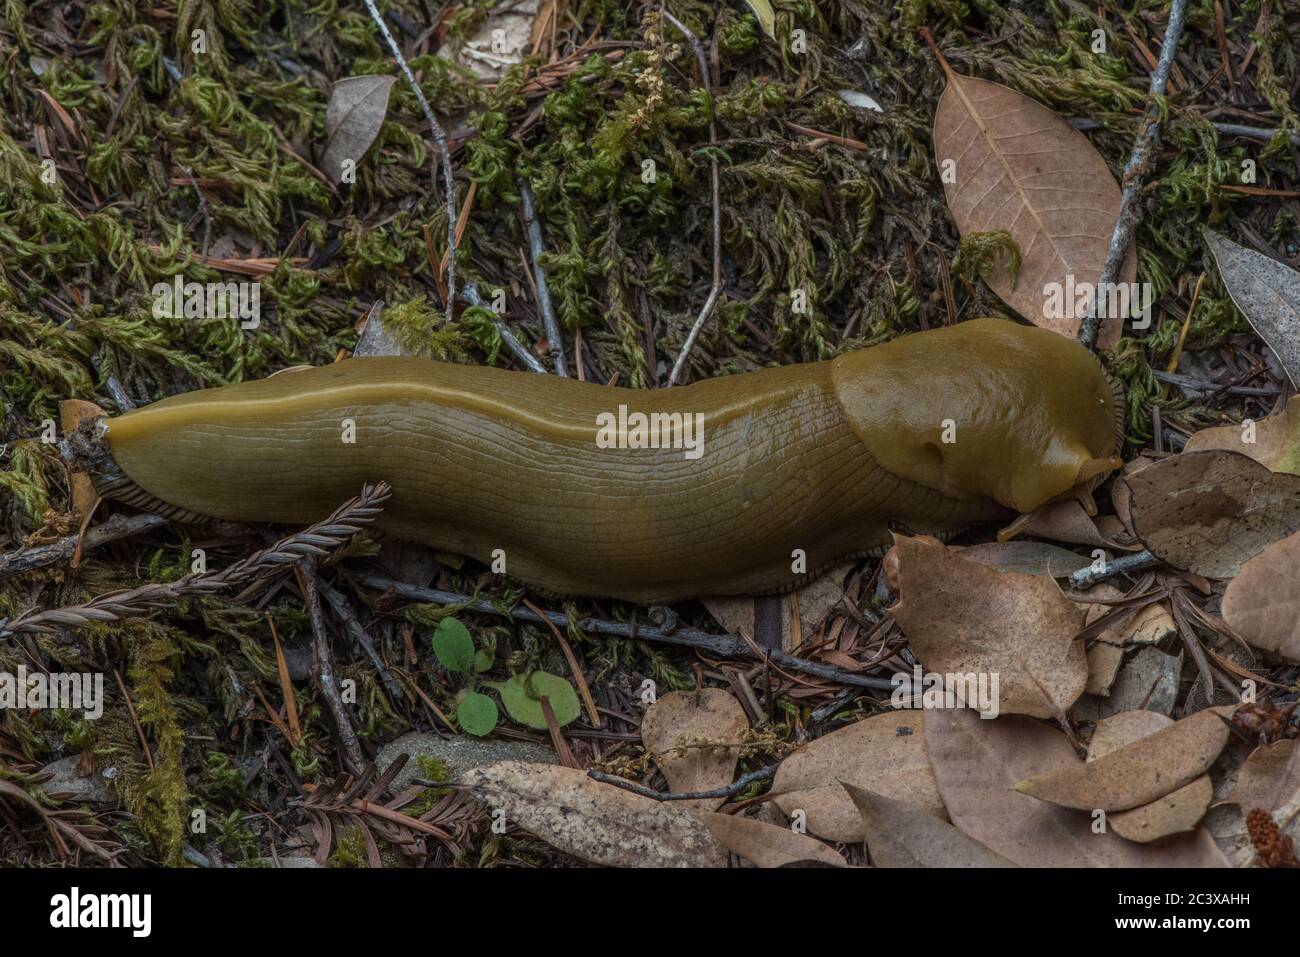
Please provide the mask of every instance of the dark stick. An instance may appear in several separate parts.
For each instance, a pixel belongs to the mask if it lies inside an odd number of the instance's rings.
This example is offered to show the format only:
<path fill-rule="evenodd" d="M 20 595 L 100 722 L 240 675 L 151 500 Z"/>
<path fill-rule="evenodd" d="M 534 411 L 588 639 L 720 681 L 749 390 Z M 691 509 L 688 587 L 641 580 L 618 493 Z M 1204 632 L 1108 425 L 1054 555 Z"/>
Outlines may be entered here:
<path fill-rule="evenodd" d="M 631 625 L 587 617 L 576 622 L 578 628 L 589 633 L 697 648 L 720 657 L 757 659 L 749 643 L 734 635 L 715 635 L 681 625 L 670 632 L 655 627 Z M 471 611 L 540 624 L 549 621 L 562 629 L 568 627 L 568 618 L 563 614 L 547 611 L 540 615 L 524 607 L 502 609 L 485 600 L 478 600 L 467 595 L 406 584 L 380 575 L 366 574 L 357 578 L 361 583 L 380 590 L 392 589 L 396 594 L 412 600 L 442 605 L 463 605 Z M 874 689 L 892 691 L 897 687 L 890 679 L 856 674 L 841 668 L 800 658 L 783 651 L 773 649 L 767 652 L 768 660 L 782 668 L 845 684 Z"/>
<path fill-rule="evenodd" d="M 744 774 L 731 784 L 723 787 L 705 791 L 687 792 L 660 792 L 621 777 L 592 769 L 587 771 L 587 775 L 594 780 L 609 784 L 654 800 L 663 802 L 672 801 L 720 798 L 730 798 L 743 791 L 754 783 L 770 779 L 775 775 L 778 765 L 773 765 Z"/>
<path fill-rule="evenodd" d="M 711 149 L 712 229 L 712 283 L 710 292 L 685 341 L 674 363 L 667 382 L 670 387 L 676 384 L 683 373 L 690 354 L 705 323 L 716 307 L 722 288 L 721 265 L 721 222 L 719 172 L 716 151 Z M 685 36 L 691 44 L 701 76 L 701 81 L 709 102 L 709 135 L 711 147 L 716 146 L 717 138 L 712 92 L 707 61 L 703 47 L 698 38 L 682 23 L 664 9 L 662 13 L 663 18 Z"/>
<path fill-rule="evenodd" d="M 388 671 L 371 638 L 359 621 L 347 599 L 343 594 L 332 588 L 317 576 L 317 584 L 321 594 L 330 605 L 349 634 L 365 651 L 393 701 L 405 700 L 406 694 Z"/>
<path fill-rule="evenodd" d="M 334 661 L 328 633 L 324 621 L 318 589 L 315 559 L 309 556 L 299 563 L 302 573 L 303 588 L 314 638 L 313 647 L 318 681 L 338 730 L 348 770 L 358 776 L 367 765 L 360 743 L 352 726 L 347 707 L 342 699 L 334 672 Z"/>
<path fill-rule="evenodd" d="M 1091 566 L 1078 570 L 1070 575 L 1070 584 L 1077 589 L 1086 588 L 1102 580 L 1118 574 L 1141 570 L 1160 563 L 1159 559 L 1149 551 L 1145 551 L 1124 555 L 1105 563 L 1105 569 L 1099 572 L 1094 571 Z"/>
<path fill-rule="evenodd" d="M 143 513 L 129 516 L 117 514 L 87 531 L 84 536 L 73 534 L 47 544 L 19 550 L 0 556 L 0 581 L 72 558 L 79 542 L 85 551 L 113 541 L 150 531 L 168 525 L 170 520 L 163 516 L 150 513 Z"/>
<path fill-rule="evenodd" d="M 1088 314 L 1081 323 L 1078 336 L 1079 342 L 1091 350 L 1095 350 L 1102 317 L 1098 313 L 1098 301 L 1102 289 L 1115 283 L 1131 246 L 1140 215 L 1138 196 L 1145 176 L 1155 159 L 1160 137 L 1160 103 L 1177 50 L 1185 19 L 1186 0 L 1173 0 L 1159 59 L 1151 78 L 1149 91 L 1152 98 L 1139 129 L 1133 149 L 1123 173 L 1121 205 L 1107 255 Z"/>
<path fill-rule="evenodd" d="M 544 244 L 535 205 L 535 200 L 530 183 L 525 179 L 521 179 L 518 184 L 523 208 L 524 224 L 529 243 L 534 277 L 539 301 L 538 305 L 556 374 L 564 377 L 568 376 L 563 337 L 555 315 L 545 275 L 540 259 L 544 251 Z"/>

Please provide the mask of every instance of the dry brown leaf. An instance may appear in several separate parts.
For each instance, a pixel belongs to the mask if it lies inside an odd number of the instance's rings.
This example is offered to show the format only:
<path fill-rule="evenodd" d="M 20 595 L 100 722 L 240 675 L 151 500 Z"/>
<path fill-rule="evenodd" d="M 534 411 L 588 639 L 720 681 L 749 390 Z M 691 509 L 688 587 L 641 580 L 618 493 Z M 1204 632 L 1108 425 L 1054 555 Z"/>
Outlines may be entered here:
<path fill-rule="evenodd" d="M 1203 774 L 1184 786 L 1148 804 L 1108 815 L 1106 824 L 1118 834 L 1131 841 L 1147 843 L 1173 835 L 1189 833 L 1195 829 L 1204 816 L 1215 793 L 1209 774 Z M 1172 724 L 1172 718 L 1152 711 L 1134 710 L 1119 713 L 1098 723 L 1089 745 L 1087 761 L 1093 762 L 1118 749 L 1141 739 Z"/>
<path fill-rule="evenodd" d="M 1095 283 L 1102 272 L 1121 202 L 1121 193 L 1107 164 L 1085 136 L 1045 106 L 1002 85 L 947 71 L 948 83 L 936 110 L 933 136 L 936 159 L 943 174 L 946 161 L 956 162 L 950 176 L 941 176 L 949 208 L 961 235 L 998 230 L 1008 230 L 1023 256 L 1014 289 L 1007 271 L 999 268 L 986 280 L 995 293 L 1029 321 L 1076 339 L 1081 317 L 1046 316 L 1045 284 Z M 1098 345 L 1109 349 L 1119 337 L 1123 321 L 1115 316 L 1103 322 Z M 1127 283 L 1136 280 L 1136 259 L 1130 249 L 1119 280 Z"/>
<path fill-rule="evenodd" d="M 861 815 L 868 850 L 875 866 L 888 868 L 917 867 L 960 867 L 964 868 L 1015 867 L 1013 863 L 960 831 L 949 823 L 904 803 L 845 782 L 843 786 Z"/>
<path fill-rule="evenodd" d="M 739 743 L 750 724 L 744 709 L 730 693 L 720 688 L 704 688 L 698 691 L 676 691 L 663 695 L 647 710 L 641 725 L 642 741 L 665 776 L 673 792 L 709 791 L 732 784 L 740 752 L 738 747 L 703 747 L 705 742 L 730 746 Z M 710 811 L 726 802 L 726 797 L 673 802 Z"/>
<path fill-rule="evenodd" d="M 1253 751 L 1240 769 L 1236 784 L 1225 801 L 1239 805 L 1244 813 L 1252 809 L 1261 808 L 1286 819 L 1300 806 L 1300 740 L 1288 739 L 1261 746 Z"/>
<path fill-rule="evenodd" d="M 75 471 L 70 474 L 71 509 L 79 522 L 84 523 L 95 507 L 99 497 L 89 476 L 83 472 Z M 90 401 L 68 399 L 59 401 L 60 427 L 65 434 L 76 430 L 82 422 L 105 415 L 104 410 Z"/>
<path fill-rule="evenodd" d="M 1116 544 L 1102 535 L 1094 519 L 1087 514 L 1080 502 L 1073 499 L 1050 504 L 1039 509 L 1021 530 L 1020 534 L 1061 542 L 1107 548 L 1116 548 Z"/>
<path fill-rule="evenodd" d="M 928 672 L 999 675 L 999 712 L 1048 717 L 1071 706 L 1085 690 L 1088 672 L 1084 647 L 1075 638 L 1083 622 L 1084 612 L 1064 595 L 1051 577 L 1001 573 L 964 559 L 947 547 L 900 538 L 897 542 L 899 602 L 892 610 L 915 655 Z"/>
<path fill-rule="evenodd" d="M 507 824 L 516 824 L 561 851 L 598 865 L 621 867 L 727 867 L 727 853 L 693 811 L 674 802 L 660 802 L 590 778 L 584 771 L 555 765 L 503 761 L 470 770 L 460 779 L 476 798 L 493 810 L 504 810 Z"/>
<path fill-rule="evenodd" d="M 1207 428 L 1192 434 L 1183 450 L 1184 453 L 1214 449 L 1224 449 L 1242 453 L 1259 462 L 1272 471 L 1300 474 L 1300 396 L 1293 396 L 1282 411 L 1253 422 Z"/>
<path fill-rule="evenodd" d="M 761 868 L 773 868 L 808 864 L 841 867 L 849 866 L 843 856 L 816 839 L 795 832 L 788 828 L 778 826 L 751 818 L 708 812 L 697 812 L 717 842 L 728 850 Z"/>
<path fill-rule="evenodd" d="M 1042 542 L 1011 540 L 1013 541 L 981 543 L 963 548 L 959 552 L 962 558 L 982 564 L 999 571 L 1010 571 L 1031 575 L 1066 576 L 1089 566 L 1092 560 L 1060 547 Z"/>
<path fill-rule="evenodd" d="M 868 786 L 887 797 L 898 800 L 934 816 L 946 817 L 924 749 L 922 713 L 918 710 L 896 710 L 861 720 L 810 742 L 786 757 L 778 769 L 771 788 L 778 806 L 788 815 L 801 808 L 806 813 L 808 831 L 838 842 L 861 842 L 864 838 L 861 816 L 839 782 Z"/>
<path fill-rule="evenodd" d="M 357 165 L 377 136 L 387 113 L 390 92 L 396 78 L 392 76 L 366 75 L 340 79 L 334 83 L 326 112 L 326 132 L 327 140 L 320 163 L 322 169 L 334 183 L 339 183 L 343 176 L 345 159 Z"/>
<path fill-rule="evenodd" d="M 1300 661 L 1300 582 L 1296 576 L 1296 568 L 1300 566 L 1300 533 L 1295 533 L 1266 547 L 1243 565 L 1239 573 L 1228 585 L 1222 601 L 1222 614 L 1228 625 L 1250 645 L 1292 661 Z"/>
<path fill-rule="evenodd" d="M 1242 246 L 1207 228 L 1203 235 L 1218 267 L 1223 284 L 1236 306 L 1262 340 L 1269 346 L 1289 377 L 1293 386 L 1300 386 L 1300 273 L 1272 257 Z"/>
<path fill-rule="evenodd" d="M 1300 530 L 1300 476 L 1273 472 L 1245 455 L 1221 449 L 1173 455 L 1124 478 L 1131 495 L 1130 507 L 1134 531 L 1150 551 L 1173 566 L 1212 578 L 1231 578 L 1241 570 L 1242 565 L 1269 544 Z"/>
<path fill-rule="evenodd" d="M 1144 738 L 1114 750 L 1095 761 L 1066 767 L 1031 776 L 1017 782 L 1015 786 L 1018 791 L 1061 806 L 1089 811 L 1100 809 L 1108 812 L 1121 811 L 1147 804 L 1184 786 L 1207 771 L 1227 743 L 1230 732 L 1226 720 L 1234 709 L 1229 706 L 1198 712 Z"/>
<path fill-rule="evenodd" d="M 1093 833 L 1091 815 L 1037 800 L 1012 789 L 1017 781 L 1052 770 L 1082 766 L 1064 734 L 1045 724 L 1015 715 L 988 721 L 965 709 L 926 711 L 926 746 L 941 794 L 956 828 L 1022 867 L 1223 867 L 1228 863 L 1205 830 L 1157 846 L 1130 843 L 1111 832 Z"/>

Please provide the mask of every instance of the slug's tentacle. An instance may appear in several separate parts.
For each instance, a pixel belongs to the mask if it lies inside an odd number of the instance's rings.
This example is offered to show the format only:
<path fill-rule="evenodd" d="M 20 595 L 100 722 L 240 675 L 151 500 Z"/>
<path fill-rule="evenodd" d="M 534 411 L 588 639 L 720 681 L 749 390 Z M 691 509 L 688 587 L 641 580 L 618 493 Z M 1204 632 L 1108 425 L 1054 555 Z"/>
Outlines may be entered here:
<path fill-rule="evenodd" d="M 671 390 L 629 390 L 492 369 L 401 358 L 357 359 L 270 379 L 177 396 L 102 423 L 96 437 L 104 454 L 91 473 L 101 494 L 179 517 L 305 523 L 317 520 L 364 483 L 385 480 L 394 488 L 379 525 L 389 533 L 478 559 L 547 592 L 613 597 L 660 604 L 691 596 L 781 591 L 848 557 L 887 547 L 890 521 L 936 536 L 1032 510 L 1069 490 L 1115 450 L 1113 398 L 1099 366 L 1087 351 L 1054 333 L 998 320 L 975 320 L 818 363 L 714 379 Z M 674 425 L 677 444 L 639 441 L 636 418 Z"/>

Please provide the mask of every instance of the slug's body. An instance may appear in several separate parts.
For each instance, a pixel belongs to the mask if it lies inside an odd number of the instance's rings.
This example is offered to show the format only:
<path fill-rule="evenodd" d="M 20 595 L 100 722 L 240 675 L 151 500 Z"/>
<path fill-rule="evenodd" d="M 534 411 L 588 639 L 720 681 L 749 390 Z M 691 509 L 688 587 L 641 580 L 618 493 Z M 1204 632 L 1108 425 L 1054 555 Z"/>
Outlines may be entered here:
<path fill-rule="evenodd" d="M 107 421 L 104 442 L 120 475 L 96 477 L 101 493 L 175 515 L 297 524 L 319 520 L 366 484 L 385 479 L 394 490 L 378 525 L 393 535 L 489 562 L 504 555 L 506 574 L 548 591 L 654 602 L 704 595 L 770 591 L 791 586 L 839 559 L 885 546 L 891 520 L 918 532 L 942 533 L 1032 510 L 1088 479 L 1115 447 L 1115 402 L 1099 364 L 1081 347 L 1055 333 L 996 320 L 976 320 L 815 363 L 709 380 L 680 388 L 647 391 L 614 388 L 553 377 L 404 358 L 357 359 L 264 380 L 177 396 Z M 634 423 L 634 413 L 703 414 L 699 457 L 678 448 L 601 447 L 596 439 L 621 405 Z"/>

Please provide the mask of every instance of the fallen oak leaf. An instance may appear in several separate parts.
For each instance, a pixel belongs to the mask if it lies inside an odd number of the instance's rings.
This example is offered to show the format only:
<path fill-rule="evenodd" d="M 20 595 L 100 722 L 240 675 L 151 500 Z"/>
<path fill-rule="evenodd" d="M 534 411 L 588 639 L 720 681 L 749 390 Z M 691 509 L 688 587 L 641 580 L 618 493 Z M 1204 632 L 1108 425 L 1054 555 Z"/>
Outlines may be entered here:
<path fill-rule="evenodd" d="M 1022 867 L 1225 867 L 1228 862 L 1206 830 L 1154 846 L 1130 843 L 1109 830 L 1095 833 L 1092 815 L 1043 802 L 1014 790 L 1015 782 L 1031 775 L 1081 764 L 1065 734 L 1041 722 L 1013 715 L 986 722 L 967 709 L 926 711 L 926 747 L 941 795 L 956 828 Z"/>
<path fill-rule="evenodd" d="M 803 865 L 843 867 L 849 866 L 843 856 L 816 839 L 795 832 L 790 829 L 750 818 L 699 810 L 698 815 L 708 828 L 716 841 L 728 850 L 761 868 L 772 868 Z"/>
<path fill-rule="evenodd" d="M 1243 564 L 1272 543 L 1300 530 L 1300 476 L 1273 472 L 1246 455 L 1224 450 L 1208 450 L 1171 456 L 1120 479 L 1129 487 L 1129 508 L 1135 534 L 1152 553 L 1174 567 L 1212 578 L 1229 579 L 1239 573 Z"/>
<path fill-rule="evenodd" d="M 396 80 L 394 76 L 367 75 L 340 79 L 333 84 L 325 119 L 327 141 L 319 164 L 334 184 L 341 182 L 345 171 L 344 165 L 347 160 L 355 166 L 376 139 L 386 117 L 391 89 Z"/>
<path fill-rule="evenodd" d="M 1189 833 L 1198 826 L 1214 797 L 1213 785 L 1208 774 L 1202 774 L 1187 784 L 1148 804 L 1107 815 L 1107 825 L 1123 838 L 1140 843 L 1149 843 L 1177 834 Z M 1168 716 L 1152 711 L 1135 710 L 1122 712 L 1098 722 L 1089 746 L 1087 761 L 1094 762 L 1127 745 L 1140 740 L 1175 723 Z"/>
<path fill-rule="evenodd" d="M 672 792 L 692 792 L 709 791 L 729 785 L 733 780 L 741 749 L 733 746 L 714 747 L 704 746 L 711 742 L 723 745 L 735 745 L 749 728 L 749 720 L 742 706 L 729 692 L 719 688 L 703 688 L 696 691 L 674 691 L 660 697 L 645 713 L 641 726 L 642 741 L 663 773 Z M 705 810 L 711 810 L 726 802 L 726 797 L 678 802 Z"/>
<path fill-rule="evenodd" d="M 727 867 L 727 853 L 691 809 L 676 806 L 676 802 L 660 802 L 590 778 L 582 770 L 552 765 L 507 760 L 469 770 L 459 781 L 479 800 L 495 810 L 504 810 L 507 819 L 559 850 L 595 864 L 616 867 Z"/>
<path fill-rule="evenodd" d="M 1210 427 L 1193 433 L 1183 450 L 1184 453 L 1214 449 L 1223 449 L 1243 453 L 1273 471 L 1300 475 L 1300 396 L 1293 396 L 1281 412 L 1256 420 L 1243 420 L 1241 424 Z"/>
<path fill-rule="evenodd" d="M 924 749 L 922 712 L 909 709 L 888 712 L 857 721 L 810 742 L 787 756 L 778 768 L 770 790 L 778 807 L 789 816 L 802 809 L 809 831 L 826 839 L 848 843 L 864 840 L 861 817 L 840 782 L 871 786 L 884 795 L 935 816 L 946 817 Z"/>
<path fill-rule="evenodd" d="M 1267 546 L 1243 564 L 1239 573 L 1228 585 L 1222 600 L 1222 616 L 1229 626 L 1251 646 L 1294 662 L 1300 662 L 1300 583 L 1296 580 L 1295 570 L 1300 562 L 1300 531 Z"/>
<path fill-rule="evenodd" d="M 1207 708 L 1139 740 L 1118 748 L 1095 761 L 1053 770 L 1025 778 L 1014 784 L 1017 791 L 1063 807 L 1085 810 L 1122 811 L 1152 802 L 1188 784 L 1207 771 L 1227 743 L 1231 731 L 1227 721 L 1235 707 Z"/>
<path fill-rule="evenodd" d="M 890 868 L 915 867 L 960 867 L 964 868 L 1015 867 L 1013 863 L 962 832 L 949 823 L 912 806 L 845 782 L 840 782 L 861 815 L 868 850 L 875 866 Z"/>
<path fill-rule="evenodd" d="M 895 544 L 899 601 L 891 610 L 917 657 L 929 672 L 983 675 L 998 676 L 996 713 L 1017 713 L 1048 718 L 1069 708 L 1082 694 L 1087 682 L 1087 663 L 1082 643 L 1075 640 L 1083 621 L 1084 611 L 1064 595 L 1052 578 L 997 571 L 964 559 L 948 547 L 900 537 Z"/>
<path fill-rule="evenodd" d="M 1121 192 L 1106 162 L 1085 136 L 1047 107 L 1003 85 L 956 73 L 940 58 L 948 82 L 936 109 L 933 132 L 934 152 L 950 211 L 961 235 L 1001 230 L 1009 232 L 1023 256 L 1015 282 L 1006 270 L 996 270 L 984 280 L 1001 299 L 1033 323 L 1076 339 L 1082 316 L 1076 308 L 1075 286 L 1093 282 L 1102 273 L 1121 203 Z M 1124 317 L 1106 316 L 1100 330 L 1099 346 L 1110 349 L 1119 338 Z M 1118 281 L 1132 284 L 1136 278 L 1136 255 L 1130 248 Z M 1046 289 L 1050 283 L 1062 294 L 1062 302 L 1054 304 Z"/>
<path fill-rule="evenodd" d="M 1218 267 L 1221 279 L 1234 304 L 1259 336 L 1270 348 L 1285 370 L 1293 386 L 1300 386 L 1300 273 L 1273 258 L 1242 246 L 1207 228 L 1202 233 Z"/>
<path fill-rule="evenodd" d="M 1278 813 L 1284 820 L 1292 818 L 1300 807 L 1300 742 L 1295 739 L 1285 739 L 1256 748 L 1249 756 L 1239 771 L 1236 783 L 1225 801 L 1239 805 L 1244 813 L 1250 809 L 1261 808 L 1271 813 Z"/>

